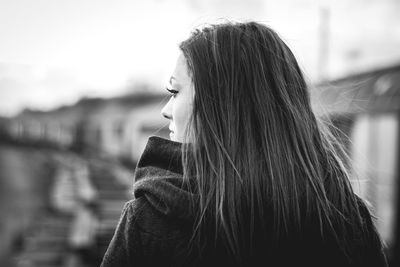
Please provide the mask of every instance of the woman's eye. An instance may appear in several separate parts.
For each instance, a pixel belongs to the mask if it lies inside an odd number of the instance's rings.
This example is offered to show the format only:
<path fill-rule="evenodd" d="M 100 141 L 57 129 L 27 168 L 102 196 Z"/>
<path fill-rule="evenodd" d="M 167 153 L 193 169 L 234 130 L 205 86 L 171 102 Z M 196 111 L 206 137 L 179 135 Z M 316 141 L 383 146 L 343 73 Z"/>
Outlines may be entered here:
<path fill-rule="evenodd" d="M 179 92 L 177 90 L 166 88 L 167 91 L 174 95 L 175 95 Z"/>

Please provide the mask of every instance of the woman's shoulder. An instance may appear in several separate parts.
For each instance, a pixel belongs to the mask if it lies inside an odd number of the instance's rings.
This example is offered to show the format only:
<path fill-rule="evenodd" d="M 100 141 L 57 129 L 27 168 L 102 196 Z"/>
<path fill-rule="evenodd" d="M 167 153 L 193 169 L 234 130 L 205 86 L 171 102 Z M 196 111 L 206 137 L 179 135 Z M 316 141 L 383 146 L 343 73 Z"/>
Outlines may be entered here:
<path fill-rule="evenodd" d="M 360 214 L 362 218 L 364 225 L 364 229 L 363 234 L 365 235 L 365 239 L 363 254 L 365 259 L 368 259 L 368 266 L 387 266 L 387 261 L 384 250 L 385 250 L 385 243 L 381 238 L 379 233 L 377 229 L 375 220 L 378 219 L 373 213 L 373 209 L 369 202 L 365 200 L 360 197 L 356 196 L 359 207 Z"/>
<path fill-rule="evenodd" d="M 126 202 L 123 209 L 123 213 L 125 213 L 128 220 L 136 229 L 136 230 L 149 237 L 152 237 L 158 239 L 162 239 L 169 240 L 177 238 L 181 238 L 189 232 L 184 230 L 188 228 L 185 225 L 181 224 L 179 220 L 175 220 L 172 218 L 162 213 L 151 204 L 146 197 L 142 196 Z"/>
<path fill-rule="evenodd" d="M 124 206 L 123 213 L 129 226 L 125 228 L 125 238 L 130 239 L 137 239 L 126 243 L 133 243 L 138 244 L 130 248 L 128 254 L 136 253 L 140 255 L 141 261 L 149 263 L 144 266 L 155 266 L 157 265 L 152 263 L 167 263 L 176 258 L 176 255 L 180 255 L 186 246 L 190 236 L 190 231 L 184 230 L 186 229 L 179 224 L 179 221 L 173 220 L 169 217 L 161 213 L 144 197 L 139 197 L 127 202 Z"/>
<path fill-rule="evenodd" d="M 124 204 L 120 218 L 113 237 L 103 258 L 102 267 L 127 266 L 135 265 L 139 263 L 144 263 L 140 266 L 158 266 L 159 261 L 167 262 L 175 252 L 175 248 L 182 242 L 181 232 L 169 222 L 159 213 L 152 206 L 144 196 L 130 200 Z"/>

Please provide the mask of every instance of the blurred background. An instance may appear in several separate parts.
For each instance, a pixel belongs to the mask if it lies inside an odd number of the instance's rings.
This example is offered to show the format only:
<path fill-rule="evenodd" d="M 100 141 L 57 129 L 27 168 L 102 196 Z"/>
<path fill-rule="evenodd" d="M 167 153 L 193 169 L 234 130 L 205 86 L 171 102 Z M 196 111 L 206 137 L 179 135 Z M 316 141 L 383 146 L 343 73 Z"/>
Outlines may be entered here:
<path fill-rule="evenodd" d="M 372 205 L 377 228 L 386 244 L 386 252 L 391 266 L 399 266 L 400 246 L 399 165 L 400 137 L 400 1 L 394 0 L 249 0 L 245 1 L 233 0 L 119 0 L 115 1 L 99 0 L 0 0 L 0 267 L 35 266 L 56 266 L 75 267 L 98 266 L 115 229 L 124 202 L 132 198 L 132 174 L 149 136 L 156 135 L 168 138 L 168 121 L 159 114 L 168 99 L 165 88 L 179 54 L 178 43 L 188 37 L 192 28 L 209 23 L 221 22 L 226 19 L 259 21 L 274 28 L 293 50 L 309 82 L 314 109 L 322 117 L 332 120 L 353 161 L 352 180 L 355 191 Z"/>

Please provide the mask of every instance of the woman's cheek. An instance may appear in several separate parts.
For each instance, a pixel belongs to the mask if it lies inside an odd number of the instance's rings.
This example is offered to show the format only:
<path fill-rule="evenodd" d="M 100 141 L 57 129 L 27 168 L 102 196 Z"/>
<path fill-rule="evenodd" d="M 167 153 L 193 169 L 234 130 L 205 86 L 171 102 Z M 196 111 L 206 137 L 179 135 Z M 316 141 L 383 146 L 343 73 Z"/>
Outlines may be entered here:
<path fill-rule="evenodd" d="M 175 127 L 175 135 L 174 137 L 180 141 L 183 139 L 184 132 L 189 119 L 190 114 L 191 110 L 191 106 L 189 102 L 187 101 L 182 101 L 185 99 L 179 99 L 179 100 L 175 102 L 174 116 L 175 120 L 174 119 Z"/>

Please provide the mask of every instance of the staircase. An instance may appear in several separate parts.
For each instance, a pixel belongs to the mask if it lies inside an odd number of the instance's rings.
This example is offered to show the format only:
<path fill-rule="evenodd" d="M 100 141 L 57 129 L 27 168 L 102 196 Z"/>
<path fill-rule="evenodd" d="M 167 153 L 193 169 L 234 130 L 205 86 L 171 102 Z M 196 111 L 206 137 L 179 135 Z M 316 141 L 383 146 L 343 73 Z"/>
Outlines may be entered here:
<path fill-rule="evenodd" d="M 102 258 L 111 240 L 119 220 L 124 203 L 133 197 L 130 192 L 132 187 L 131 172 L 118 164 L 98 159 L 85 159 L 75 155 L 70 159 L 68 155 L 58 155 L 58 160 L 54 163 L 59 165 L 59 169 L 54 178 L 54 185 L 50 191 L 48 207 L 45 207 L 35 221 L 23 235 L 21 243 L 21 251 L 14 257 L 15 267 L 84 267 L 99 266 Z M 76 206 L 83 202 L 87 203 L 94 202 L 96 206 L 96 216 L 98 220 L 91 262 L 87 263 L 82 262 L 71 246 L 71 237 L 76 229 Z"/>
<path fill-rule="evenodd" d="M 119 173 L 127 173 L 129 178 L 129 171 L 124 170 L 122 166 L 114 165 L 99 161 L 92 161 L 89 165 L 91 179 L 90 179 L 97 193 L 97 197 L 99 206 L 98 213 L 100 223 L 97 238 L 97 245 L 99 254 L 104 255 L 111 240 L 119 220 L 124 204 L 134 196 L 131 193 L 131 182 L 126 180 L 116 178 Z"/>
<path fill-rule="evenodd" d="M 15 259 L 16 267 L 54 267 L 63 266 L 68 248 L 67 243 L 71 224 L 73 217 L 69 215 L 63 215 L 48 211 L 40 216 L 25 236 L 23 242 L 23 250 Z"/>

